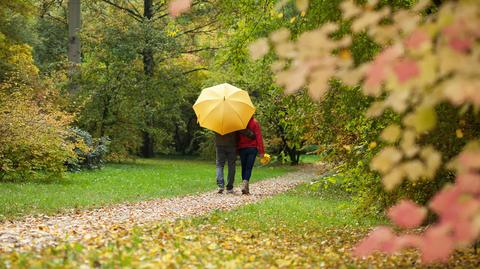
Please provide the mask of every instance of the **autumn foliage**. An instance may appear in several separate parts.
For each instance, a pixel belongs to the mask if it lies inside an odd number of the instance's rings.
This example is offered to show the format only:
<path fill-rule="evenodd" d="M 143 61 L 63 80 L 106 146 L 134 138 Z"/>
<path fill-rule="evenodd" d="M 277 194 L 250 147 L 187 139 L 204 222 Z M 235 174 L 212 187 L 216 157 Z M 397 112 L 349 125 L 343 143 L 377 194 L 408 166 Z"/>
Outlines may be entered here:
<path fill-rule="evenodd" d="M 47 78 L 43 79 L 39 74 L 39 70 L 35 64 L 32 53 L 32 47 L 17 40 L 12 33 L 5 35 L 0 27 L 0 176 L 0 180 L 34 180 L 44 178 L 55 178 L 62 175 L 66 161 L 74 161 L 77 157 L 73 151 L 75 145 L 65 140 L 69 134 L 68 127 L 72 120 L 72 115 L 62 111 L 60 91 Z M 6 8 L 17 8 L 23 12 L 28 10 L 22 3 L 7 5 Z M 4 22 L 6 9 L 0 5 L 1 9 L 0 16 L 0 22 Z"/>
<path fill-rule="evenodd" d="M 480 231 L 480 199 L 479 184 L 480 152 L 478 146 L 472 141 L 457 157 L 446 164 L 442 159 L 442 154 L 431 145 L 419 143 L 421 139 L 428 136 L 438 123 L 436 107 L 446 103 L 457 107 L 456 113 L 462 113 L 470 108 L 477 109 L 480 102 L 478 88 L 480 84 L 480 30 L 480 5 L 475 1 L 458 1 L 445 3 L 432 12 L 430 1 L 421 1 L 410 9 L 395 10 L 371 0 L 364 5 L 358 5 L 351 1 L 344 1 L 341 5 L 343 20 L 350 22 L 351 33 L 338 38 L 340 24 L 328 23 L 314 30 L 302 33 L 292 42 L 289 29 L 281 29 L 274 32 L 267 38 L 259 39 L 250 46 L 252 58 L 260 58 L 273 48 L 279 59 L 271 66 L 276 75 L 278 84 L 283 86 L 288 94 L 306 87 L 313 98 L 320 100 L 325 96 L 333 77 L 348 85 L 361 85 L 365 95 L 377 98 L 366 114 L 373 118 L 381 115 L 387 110 L 392 111 L 401 117 L 400 124 L 393 124 L 384 129 L 380 137 L 387 145 L 373 159 L 369 167 L 382 175 L 382 181 L 386 190 L 393 190 L 405 180 L 417 182 L 435 178 L 440 167 L 456 170 L 456 182 L 443 187 L 424 208 L 408 200 L 402 200 L 388 211 L 388 216 L 400 228 L 416 228 L 424 222 L 428 209 L 438 217 L 438 221 L 430 225 L 420 234 L 397 235 L 388 227 L 379 227 L 356 247 L 354 253 L 363 256 L 378 250 L 391 253 L 407 247 L 414 247 L 421 250 L 423 262 L 445 261 L 455 248 L 471 245 L 478 238 Z M 353 61 L 351 52 L 352 36 L 365 33 L 381 47 L 380 53 L 367 63 L 358 65 Z M 450 137 L 455 140 L 455 133 Z"/>

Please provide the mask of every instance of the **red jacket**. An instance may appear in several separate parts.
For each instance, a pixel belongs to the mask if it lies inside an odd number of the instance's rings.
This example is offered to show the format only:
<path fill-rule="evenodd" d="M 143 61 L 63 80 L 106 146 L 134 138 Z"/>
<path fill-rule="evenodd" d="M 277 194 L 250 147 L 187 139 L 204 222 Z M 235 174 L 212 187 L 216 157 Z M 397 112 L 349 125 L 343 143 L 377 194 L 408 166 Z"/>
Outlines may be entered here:
<path fill-rule="evenodd" d="M 255 139 L 251 139 L 249 138 L 245 135 L 244 134 L 238 133 L 238 137 L 237 148 L 239 149 L 253 147 L 253 148 L 257 148 L 260 155 L 264 154 L 264 146 L 260 126 L 256 120 L 252 117 L 248 123 L 246 127 L 255 133 Z"/>

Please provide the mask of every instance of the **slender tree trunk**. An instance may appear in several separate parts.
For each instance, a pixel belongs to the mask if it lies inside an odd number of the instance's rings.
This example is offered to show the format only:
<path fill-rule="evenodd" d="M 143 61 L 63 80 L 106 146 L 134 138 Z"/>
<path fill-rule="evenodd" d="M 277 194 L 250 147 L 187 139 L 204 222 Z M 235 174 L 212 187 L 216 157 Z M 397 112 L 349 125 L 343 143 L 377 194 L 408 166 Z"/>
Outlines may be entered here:
<path fill-rule="evenodd" d="M 144 71 L 145 74 L 150 77 L 153 76 L 154 70 L 154 66 L 153 51 L 150 46 L 150 38 L 147 33 L 146 40 L 146 46 L 143 51 L 143 55 Z M 144 18 L 147 20 L 151 20 L 153 17 L 153 11 L 152 0 L 144 0 Z"/>
<path fill-rule="evenodd" d="M 69 71 L 69 75 L 71 80 L 71 84 L 70 91 L 75 93 L 78 89 L 78 85 L 73 81 L 75 76 L 78 74 L 78 66 L 81 62 L 81 47 L 79 35 L 79 32 L 81 28 L 81 5 L 80 0 L 69 0 L 68 3 L 68 58 L 70 65 Z"/>
<path fill-rule="evenodd" d="M 145 100 L 145 117 L 147 129 L 143 131 L 143 144 L 141 149 L 141 153 L 143 157 L 154 157 L 154 141 L 152 136 L 148 131 L 153 125 L 153 120 L 148 108 L 151 105 L 147 97 L 148 96 L 144 96 Z M 145 41 L 146 45 L 143 50 L 142 54 L 143 58 L 144 72 L 147 78 L 145 87 L 146 89 L 150 79 L 154 74 L 154 62 L 153 51 L 150 45 L 150 37 L 148 33 L 145 37 Z M 152 19 L 153 15 L 153 4 L 152 0 L 144 0 L 144 19 L 148 20 Z"/>

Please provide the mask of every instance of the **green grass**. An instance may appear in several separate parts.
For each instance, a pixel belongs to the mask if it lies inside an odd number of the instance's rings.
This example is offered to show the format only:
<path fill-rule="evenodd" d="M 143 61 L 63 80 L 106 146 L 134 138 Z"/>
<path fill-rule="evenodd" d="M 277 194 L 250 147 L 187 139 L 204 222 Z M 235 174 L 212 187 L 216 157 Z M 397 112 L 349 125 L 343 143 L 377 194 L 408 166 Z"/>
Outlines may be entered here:
<path fill-rule="evenodd" d="M 387 222 L 384 218 L 379 217 L 377 218 L 361 216 L 355 210 L 354 204 L 349 195 L 332 187 L 326 189 L 313 187 L 308 184 L 304 184 L 291 191 L 271 198 L 256 204 L 247 205 L 233 211 L 225 212 L 216 212 L 209 216 L 196 219 L 197 222 L 208 222 L 212 223 L 223 222 L 227 222 L 231 225 L 242 229 L 257 230 L 268 230 L 274 226 L 282 226 L 294 230 L 301 226 L 303 231 L 329 227 L 340 227 L 344 226 L 355 227 L 368 227 Z"/>
<path fill-rule="evenodd" d="M 210 162 L 194 160 L 177 159 L 140 159 L 135 162 L 126 164 L 110 164 L 101 170 L 88 171 L 77 173 L 68 173 L 65 179 L 46 182 L 0 183 L 0 219 L 10 219 L 28 214 L 43 213 L 49 214 L 59 212 L 65 209 L 94 207 L 127 201 L 137 201 L 161 197 L 171 197 L 206 191 L 216 188 L 215 177 L 215 167 L 214 162 Z M 258 167 L 254 170 L 252 181 L 273 177 L 295 170 L 287 165 L 277 167 Z M 236 183 L 240 183 L 240 172 L 237 164 Z"/>
<path fill-rule="evenodd" d="M 301 155 L 300 158 L 300 163 L 310 164 L 313 163 L 319 162 L 321 160 L 321 156 L 317 154 L 312 154 L 308 155 Z"/>

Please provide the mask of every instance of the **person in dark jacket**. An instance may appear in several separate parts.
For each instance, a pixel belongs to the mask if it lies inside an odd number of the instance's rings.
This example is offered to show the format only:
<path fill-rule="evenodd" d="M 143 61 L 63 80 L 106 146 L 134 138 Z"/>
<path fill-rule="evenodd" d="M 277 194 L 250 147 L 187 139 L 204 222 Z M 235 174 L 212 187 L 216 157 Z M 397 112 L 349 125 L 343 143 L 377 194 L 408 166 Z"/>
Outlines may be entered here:
<path fill-rule="evenodd" d="M 242 170 L 242 194 L 249 194 L 249 181 L 251 177 L 253 168 L 257 154 L 259 154 L 262 158 L 264 155 L 264 147 L 263 140 L 259 123 L 252 117 L 249 121 L 245 130 L 238 131 L 237 148 L 239 152 L 241 162 Z"/>
<path fill-rule="evenodd" d="M 228 193 L 233 193 L 233 187 L 235 175 L 236 149 L 236 142 L 237 136 L 235 132 L 222 135 L 215 133 L 216 160 L 216 179 L 218 187 L 218 193 L 224 193 L 224 170 L 225 162 L 227 162 L 228 168 L 227 184 L 226 188 Z"/>

